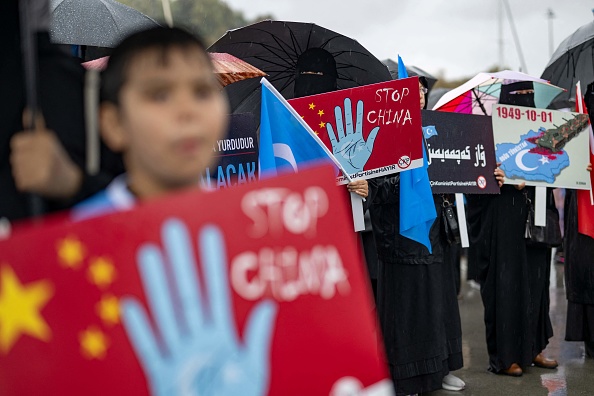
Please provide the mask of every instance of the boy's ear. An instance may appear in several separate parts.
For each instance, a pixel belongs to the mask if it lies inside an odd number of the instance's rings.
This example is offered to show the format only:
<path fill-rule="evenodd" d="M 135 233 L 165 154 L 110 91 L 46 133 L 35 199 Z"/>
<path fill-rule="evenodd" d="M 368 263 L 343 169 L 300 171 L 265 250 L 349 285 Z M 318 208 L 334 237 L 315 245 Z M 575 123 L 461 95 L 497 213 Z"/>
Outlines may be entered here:
<path fill-rule="evenodd" d="M 106 102 L 101 104 L 100 109 L 100 127 L 101 135 L 106 145 L 114 152 L 120 152 L 124 151 L 126 144 L 126 137 L 120 119 L 118 107 L 112 103 Z"/>

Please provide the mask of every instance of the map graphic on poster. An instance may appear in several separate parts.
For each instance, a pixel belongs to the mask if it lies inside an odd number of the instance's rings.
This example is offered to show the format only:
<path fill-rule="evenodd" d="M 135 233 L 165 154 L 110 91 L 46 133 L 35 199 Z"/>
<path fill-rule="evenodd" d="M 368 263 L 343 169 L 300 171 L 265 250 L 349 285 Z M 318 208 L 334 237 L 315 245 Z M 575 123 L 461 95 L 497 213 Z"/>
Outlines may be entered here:
<path fill-rule="evenodd" d="M 499 194 L 499 188 L 493 173 L 496 166 L 491 118 L 486 116 L 423 110 L 422 115 L 423 130 L 428 154 L 428 172 L 433 194 L 434 193 Z"/>
<path fill-rule="evenodd" d="M 308 169 L 296 174 L 212 192 L 189 191 L 143 203 L 135 209 L 78 222 L 55 221 L 25 229 L 0 242 L 0 393 L 10 395 L 216 395 L 228 396 L 393 394 L 393 387 L 377 339 L 369 289 L 350 226 L 347 201 L 336 186 L 333 167 Z"/>
<path fill-rule="evenodd" d="M 351 177 L 367 179 L 416 168 L 422 166 L 422 140 L 419 104 L 418 77 L 413 77 L 294 99 L 287 101 L 291 105 L 334 155 Z M 344 182 L 344 178 L 339 176 L 339 182 Z"/>
<path fill-rule="evenodd" d="M 588 115 L 577 113 L 503 105 L 495 105 L 493 109 L 493 128 L 496 147 L 496 157 L 506 175 L 505 183 L 518 184 L 524 182 L 528 185 L 578 189 L 590 189 L 590 177 L 586 169 L 589 159 Z"/>

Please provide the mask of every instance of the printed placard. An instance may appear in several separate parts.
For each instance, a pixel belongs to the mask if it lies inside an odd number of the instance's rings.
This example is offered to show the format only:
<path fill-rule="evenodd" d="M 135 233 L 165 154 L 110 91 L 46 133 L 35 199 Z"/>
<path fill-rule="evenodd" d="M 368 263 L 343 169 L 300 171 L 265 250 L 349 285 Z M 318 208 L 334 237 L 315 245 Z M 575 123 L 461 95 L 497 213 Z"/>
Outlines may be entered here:
<path fill-rule="evenodd" d="M 206 188 L 211 189 L 221 189 L 253 182 L 258 180 L 257 166 L 258 162 L 258 150 L 257 127 L 253 114 L 249 113 L 230 114 L 230 122 L 227 135 L 224 139 L 218 140 L 213 148 L 215 162 L 206 172 L 201 178 L 201 185 Z"/>
<path fill-rule="evenodd" d="M 494 173 L 496 166 L 491 117 L 484 116 L 423 110 L 422 115 L 423 130 L 428 154 L 428 173 L 433 193 L 447 193 L 490 194 L 499 193 L 499 188 Z"/>
<path fill-rule="evenodd" d="M 416 168 L 422 166 L 422 142 L 418 77 L 408 78 L 289 100 L 290 104 L 301 116 L 339 161 L 351 177 L 367 179 Z M 344 182 L 344 178 L 340 177 L 338 182 Z"/>
<path fill-rule="evenodd" d="M 586 169 L 589 162 L 589 152 L 588 115 L 577 113 L 504 105 L 495 105 L 492 115 L 496 157 L 506 175 L 505 183 L 514 184 L 526 183 L 528 185 L 578 189 L 590 189 L 590 176 Z"/>
<path fill-rule="evenodd" d="M 0 243 L 0 388 L 5 395 L 144 395 L 214 394 L 219 395 L 267 395 L 393 394 L 393 388 L 377 340 L 370 293 L 349 221 L 344 194 L 336 187 L 333 169 L 326 167 L 210 193 L 192 191 L 142 204 L 137 209 L 75 223 L 65 222 L 25 230 Z"/>

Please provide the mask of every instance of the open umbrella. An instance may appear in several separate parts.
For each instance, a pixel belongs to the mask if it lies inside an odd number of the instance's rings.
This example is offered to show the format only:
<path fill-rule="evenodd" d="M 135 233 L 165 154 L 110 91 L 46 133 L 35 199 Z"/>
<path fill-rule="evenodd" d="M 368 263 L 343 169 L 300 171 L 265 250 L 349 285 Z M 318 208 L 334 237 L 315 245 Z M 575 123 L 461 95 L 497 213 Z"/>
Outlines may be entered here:
<path fill-rule="evenodd" d="M 226 52 L 247 62 L 268 74 L 267 78 L 286 99 L 293 99 L 298 58 L 307 50 L 314 48 L 324 49 L 332 55 L 336 63 L 337 75 L 337 89 L 343 89 L 391 80 L 387 67 L 355 40 L 312 23 L 288 22 L 267 20 L 252 25 L 229 31 L 208 49 L 209 52 Z M 257 113 L 260 101 L 259 79 L 243 80 L 228 86 L 226 90 L 230 99 L 231 107 L 234 112 L 250 112 Z"/>
<path fill-rule="evenodd" d="M 225 86 L 235 82 L 250 78 L 261 77 L 266 75 L 265 73 L 249 64 L 229 54 L 221 53 L 209 53 L 211 60 L 213 63 L 214 71 L 222 86 Z M 101 71 L 107 67 L 109 56 L 104 57 L 81 63 L 87 70 L 97 70 Z"/>
<path fill-rule="evenodd" d="M 530 81 L 534 82 L 534 99 L 536 108 L 546 108 L 554 98 L 564 91 L 562 88 L 550 84 L 545 80 L 515 71 L 505 70 L 500 72 L 490 73 L 480 73 L 462 85 L 444 94 L 434 106 L 432 110 L 470 114 L 491 115 L 492 105 L 498 103 L 502 83 L 515 81 Z"/>
<path fill-rule="evenodd" d="M 142 13 L 115 0 L 50 0 L 51 21 L 50 26 L 50 35 L 53 42 L 63 44 L 71 44 L 101 47 L 114 47 L 124 38 L 133 32 L 158 26 L 157 22 Z"/>
<path fill-rule="evenodd" d="M 557 85 L 567 90 L 558 99 L 570 100 L 575 99 L 575 91 L 576 83 L 580 81 L 582 92 L 585 92 L 588 84 L 594 81 L 594 20 L 580 27 L 560 44 L 549 61 L 541 77 L 548 80 L 553 84 Z"/>
<path fill-rule="evenodd" d="M 421 76 L 426 78 L 428 85 L 428 90 L 431 91 L 431 90 L 438 79 L 432 75 L 420 68 L 415 66 L 405 65 L 408 76 Z M 390 58 L 382 60 L 382 61 L 387 67 L 393 79 L 401 78 L 398 74 L 398 63 Z"/>

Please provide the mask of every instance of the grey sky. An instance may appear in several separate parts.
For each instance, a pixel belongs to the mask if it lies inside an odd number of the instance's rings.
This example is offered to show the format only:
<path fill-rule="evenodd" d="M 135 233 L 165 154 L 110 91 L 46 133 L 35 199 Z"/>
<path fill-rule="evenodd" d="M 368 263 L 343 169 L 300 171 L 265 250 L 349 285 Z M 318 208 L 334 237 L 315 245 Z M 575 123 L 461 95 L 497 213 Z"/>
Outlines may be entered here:
<path fill-rule="evenodd" d="M 389 58 L 396 59 L 400 53 L 405 63 L 417 66 L 437 75 L 443 72 L 449 79 L 471 76 L 499 63 L 498 6 L 501 0 L 224 0 L 233 8 L 244 11 L 247 17 L 270 13 L 280 20 L 313 22 L 356 39 L 380 59 Z M 592 21 L 594 2 L 583 0 L 509 0 L 510 6 L 529 74 L 540 76 L 549 59 L 549 41 L 547 9 L 551 8 L 556 16 L 553 22 L 554 48 L 581 25 Z M 521 65 L 508 20 L 503 18 L 504 62 L 510 69 L 519 70 Z"/>

